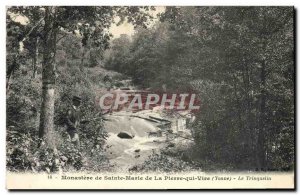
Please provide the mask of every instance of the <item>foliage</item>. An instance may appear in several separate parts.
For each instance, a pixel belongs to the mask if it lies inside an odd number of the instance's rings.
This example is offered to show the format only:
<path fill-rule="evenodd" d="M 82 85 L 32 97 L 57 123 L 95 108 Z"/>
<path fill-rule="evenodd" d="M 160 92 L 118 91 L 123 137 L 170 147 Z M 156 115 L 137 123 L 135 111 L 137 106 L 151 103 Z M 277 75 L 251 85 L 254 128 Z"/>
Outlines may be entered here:
<path fill-rule="evenodd" d="M 126 20 L 136 26 L 141 25 L 145 27 L 148 21 L 152 18 L 147 12 L 154 7 L 146 7 L 78 6 L 12 6 L 7 9 L 7 106 L 8 119 L 7 124 L 9 133 L 7 137 L 9 144 L 7 158 L 7 165 L 11 170 L 15 169 L 19 171 L 31 169 L 33 171 L 55 171 L 53 167 L 61 166 L 66 170 L 65 164 L 76 169 L 89 169 L 97 170 L 106 164 L 107 159 L 103 156 L 105 140 L 107 135 L 103 128 L 101 112 L 95 105 L 96 92 L 103 84 L 100 80 L 95 78 L 101 76 L 86 68 L 98 66 L 102 58 L 103 51 L 108 48 L 111 35 L 108 30 L 117 15 L 120 19 L 119 25 Z M 83 148 L 75 148 L 68 140 L 63 126 L 67 109 L 71 106 L 70 101 L 73 95 L 79 95 L 83 98 L 82 113 L 82 118 L 90 121 L 81 127 L 80 132 L 81 143 Z M 55 100 L 54 116 L 47 112 L 54 107 L 53 103 L 48 107 L 43 104 L 40 110 L 41 103 L 51 100 Z M 44 88 L 56 90 L 55 97 L 51 96 L 47 97 L 47 93 L 41 93 L 42 84 Z M 21 24 L 10 17 L 17 16 L 27 20 L 27 24 Z M 54 118 L 55 126 L 50 121 Z M 42 55 L 39 55 L 39 50 L 42 50 Z M 13 81 L 8 81 L 14 75 Z M 41 139 L 36 138 L 38 133 Z M 90 152 L 83 153 L 84 149 Z M 28 76 L 32 72 L 32 77 Z M 39 133 L 37 131 L 40 124 Z M 18 148 L 21 145 L 25 147 Z"/>
<path fill-rule="evenodd" d="M 89 141 L 83 139 L 81 148 L 78 148 L 65 137 L 63 138 L 59 133 L 55 134 L 55 138 L 57 147 L 57 150 L 54 150 L 48 147 L 42 141 L 42 145 L 38 147 L 37 143 L 41 142 L 40 141 L 37 135 L 27 133 L 27 134 L 9 131 L 10 135 L 7 135 L 7 162 L 6 162 L 8 170 L 13 171 L 17 171 L 48 172 L 67 171 L 84 170 L 95 171 L 106 170 L 106 171 L 110 169 L 109 162 L 104 156 L 102 148 L 95 148 L 93 144 L 92 146 Z M 91 153 L 86 151 L 93 151 Z"/>
<path fill-rule="evenodd" d="M 20 46 L 19 41 L 22 40 L 24 32 L 25 31 L 23 26 L 22 25 L 18 23 L 13 21 L 10 15 L 7 14 L 6 19 L 7 31 L 6 48 L 7 52 L 6 63 L 6 70 L 7 84 L 6 88 L 8 88 L 9 84 L 9 80 L 11 76 L 20 66 L 26 59 L 26 55 L 22 54 L 20 51 Z"/>
<path fill-rule="evenodd" d="M 70 51 L 69 44 L 60 45 L 60 53 L 56 57 L 56 61 L 59 66 L 58 73 L 56 98 L 55 123 L 56 124 L 52 139 L 55 143 L 56 147 L 56 151 L 44 145 L 39 147 L 38 143 L 44 143 L 37 137 L 38 133 L 41 99 L 41 72 L 37 71 L 36 77 L 33 78 L 30 74 L 32 70 L 30 59 L 26 58 L 18 67 L 14 72 L 7 95 L 7 168 L 12 171 L 30 171 L 37 172 L 41 171 L 54 172 L 60 169 L 64 171 L 73 170 L 106 170 L 110 168 L 108 161 L 104 155 L 104 150 L 103 146 L 107 135 L 103 128 L 103 122 L 95 105 L 96 86 L 100 80 L 93 80 L 92 78 L 102 76 L 86 69 L 82 70 L 80 60 L 74 59 L 78 50 L 74 49 Z M 68 139 L 64 125 L 64 121 L 67 110 L 71 105 L 70 101 L 73 95 L 80 95 L 83 99 L 83 118 L 88 119 L 97 117 L 99 118 L 81 126 L 80 135 L 82 148 L 76 148 Z M 77 42 L 81 46 L 81 40 L 72 35 L 73 44 Z M 21 54 L 25 56 L 29 54 L 24 49 Z M 91 78 L 86 77 L 86 74 L 90 74 Z M 85 152 L 86 149 L 94 152 Z M 36 65 L 40 68 L 40 63 Z M 60 55 L 65 53 L 69 55 Z"/>
<path fill-rule="evenodd" d="M 201 100 L 201 110 L 196 117 L 196 121 L 193 125 L 193 134 L 197 144 L 195 148 L 203 160 L 209 162 L 226 164 L 237 169 L 266 170 L 291 170 L 294 166 L 294 73 L 293 7 L 166 7 L 165 12 L 161 14 L 160 22 L 149 30 L 140 30 L 134 35 L 130 44 L 124 45 L 118 44 L 121 40 L 114 42 L 118 45 L 107 60 L 106 65 L 117 71 L 123 72 L 132 77 L 134 83 L 145 88 L 160 88 L 164 85 L 169 90 L 180 89 L 191 89 L 196 92 Z M 123 62 L 120 70 L 119 62 Z M 124 51 L 123 55 L 117 55 Z"/>
<path fill-rule="evenodd" d="M 177 172 L 189 172 L 198 169 L 195 169 L 195 165 L 186 161 L 181 159 L 182 156 L 178 154 L 174 156 L 175 155 L 169 155 L 164 151 L 163 150 L 161 154 L 155 153 L 149 156 L 147 160 L 140 165 L 138 165 L 134 166 L 129 169 L 130 172 L 156 172 L 154 173 L 160 172 L 164 173 Z"/>
<path fill-rule="evenodd" d="M 263 170 L 292 170 L 294 166 L 294 133 L 295 129 L 294 108 L 294 75 L 294 11 L 292 7 L 167 7 L 157 23 L 151 29 L 144 29 L 152 18 L 147 12 L 152 7 L 81 7 L 73 6 L 51 7 L 17 7 L 13 6 L 8 8 L 7 21 L 7 126 L 8 130 L 7 165 L 11 170 L 54 171 L 58 165 L 65 169 L 108 169 L 104 145 L 107 134 L 103 128 L 101 110 L 94 106 L 99 87 L 125 86 L 117 79 L 130 77 L 135 85 L 145 88 L 176 90 L 177 88 L 194 90 L 201 100 L 201 108 L 192 127 L 195 144 L 193 150 L 192 161 L 175 156 L 153 154 L 143 165 L 132 168 L 132 171 L 146 171 L 157 170 L 161 171 L 184 170 L 194 167 L 203 166 L 212 169 Z M 37 143 L 42 141 L 37 138 L 37 129 L 40 112 L 42 83 L 52 80 L 56 89 L 54 118 L 55 124 L 50 141 L 55 142 L 56 150 L 50 149 L 47 145 L 38 148 Z M 96 118 L 81 127 L 80 133 L 83 150 L 74 148 L 67 140 L 65 131 L 63 127 L 65 115 L 73 95 L 81 96 L 83 100 L 82 110 L 84 119 Z M 108 29 L 116 16 L 120 16 L 120 23 L 127 20 L 135 25 L 136 33 L 131 38 L 124 35 L 112 41 Z M 29 19 L 28 25 L 22 25 L 11 18 L 13 13 Z M 112 76 L 102 69 L 97 69 L 104 59 L 106 69 L 114 70 L 126 75 L 116 74 Z M 38 50 L 42 50 L 43 58 L 38 54 Z M 49 35 L 48 27 L 53 33 Z M 104 81 L 107 75 L 109 81 Z M 43 79 L 41 69 L 44 71 Z"/>

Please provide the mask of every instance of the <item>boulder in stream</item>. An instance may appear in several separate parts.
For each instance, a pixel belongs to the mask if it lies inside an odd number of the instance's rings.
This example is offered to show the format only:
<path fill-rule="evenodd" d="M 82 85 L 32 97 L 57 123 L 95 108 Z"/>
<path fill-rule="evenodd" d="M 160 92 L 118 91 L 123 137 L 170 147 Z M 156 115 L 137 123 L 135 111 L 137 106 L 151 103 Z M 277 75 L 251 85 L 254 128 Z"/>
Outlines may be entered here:
<path fill-rule="evenodd" d="M 167 146 L 167 148 L 171 147 L 175 147 L 175 143 L 169 143 Z"/>
<path fill-rule="evenodd" d="M 131 133 L 125 132 L 124 131 L 119 133 L 118 134 L 117 136 L 122 139 L 130 139 L 134 138 L 134 135 L 129 134 Z"/>

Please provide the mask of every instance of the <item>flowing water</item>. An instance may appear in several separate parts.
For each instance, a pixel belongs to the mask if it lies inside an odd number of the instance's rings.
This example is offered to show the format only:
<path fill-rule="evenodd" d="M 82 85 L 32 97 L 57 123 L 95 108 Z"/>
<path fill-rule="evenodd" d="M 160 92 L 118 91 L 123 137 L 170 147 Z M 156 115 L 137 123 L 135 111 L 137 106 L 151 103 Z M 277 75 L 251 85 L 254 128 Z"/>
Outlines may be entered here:
<path fill-rule="evenodd" d="M 135 165 L 143 163 L 153 152 L 158 152 L 161 147 L 166 147 L 167 143 L 165 142 L 166 138 L 164 137 L 155 137 L 149 136 L 149 132 L 155 132 L 159 129 L 156 127 L 157 123 L 154 123 L 141 118 L 133 117 L 133 112 L 117 112 L 105 117 L 110 120 L 105 122 L 105 128 L 109 135 L 107 142 L 108 148 L 107 152 L 108 157 L 113 164 L 119 169 L 125 171 L 129 168 Z M 143 116 L 147 117 L 147 115 L 155 116 L 161 118 L 159 113 L 151 111 L 147 111 L 142 113 L 138 113 L 139 116 Z M 117 136 L 121 132 L 126 132 L 130 134 L 135 136 L 131 139 L 122 139 Z"/>

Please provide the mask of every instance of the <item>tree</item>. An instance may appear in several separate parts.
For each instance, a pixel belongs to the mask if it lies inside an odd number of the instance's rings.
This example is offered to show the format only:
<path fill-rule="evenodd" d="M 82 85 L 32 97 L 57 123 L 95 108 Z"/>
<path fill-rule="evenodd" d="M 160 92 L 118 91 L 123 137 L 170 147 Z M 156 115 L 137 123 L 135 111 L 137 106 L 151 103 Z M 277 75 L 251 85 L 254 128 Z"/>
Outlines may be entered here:
<path fill-rule="evenodd" d="M 207 157 L 216 160 L 217 150 L 226 155 L 229 146 L 229 151 L 235 150 L 235 153 L 228 153 L 227 158 L 231 156 L 232 160 L 235 164 L 241 164 L 241 159 L 249 159 L 250 166 L 265 170 L 274 167 L 274 150 L 278 145 L 277 141 L 281 139 L 283 129 L 291 129 L 287 135 L 290 144 L 293 137 L 293 105 L 292 101 L 294 97 L 291 92 L 293 84 L 293 32 L 293 7 L 197 7 L 181 8 L 169 7 L 161 18 L 173 24 L 172 29 L 183 35 L 177 42 L 188 40 L 194 42 L 191 53 L 189 67 L 192 71 L 191 78 L 200 77 L 200 80 L 208 80 L 220 86 L 220 88 L 214 86 L 215 96 L 220 98 L 214 102 L 211 96 L 207 99 L 203 99 L 203 94 L 201 97 L 203 105 L 202 111 L 198 117 L 202 125 L 196 128 L 204 128 L 206 136 L 205 141 L 210 146 L 219 145 L 218 150 L 213 147 L 208 147 Z M 200 87 L 204 82 L 198 82 L 198 89 L 202 89 L 201 95 L 209 90 Z M 274 99 L 280 100 L 281 110 L 275 105 Z M 292 164 L 291 157 L 288 162 L 280 166 L 285 167 L 288 163 L 291 169 Z M 289 144 L 290 148 L 287 152 L 293 156 L 293 147 Z M 282 98 L 281 92 L 289 94 Z M 283 81 L 281 76 L 289 74 Z M 214 109 L 214 113 L 210 113 L 209 107 Z M 275 114 L 277 119 L 282 122 L 275 121 Z M 216 142 L 219 137 L 224 138 Z M 222 144 L 228 146 L 221 148 Z M 281 87 L 278 91 L 278 83 Z M 288 118 L 286 123 L 282 121 Z"/>
<path fill-rule="evenodd" d="M 127 35 L 121 35 L 120 38 L 119 38 L 112 40 L 112 42 L 109 50 L 107 50 L 107 58 L 108 58 L 106 63 L 105 66 L 108 69 L 114 70 L 119 72 L 123 72 L 126 71 L 126 64 L 128 60 L 129 59 L 125 59 L 129 56 L 129 48 L 131 41 L 129 36 Z"/>
<path fill-rule="evenodd" d="M 126 20 L 136 25 L 144 25 L 151 17 L 146 11 L 150 9 L 149 7 L 99 7 L 87 7 L 67 6 L 61 7 L 48 6 L 44 7 L 14 7 L 10 8 L 11 12 L 15 13 L 27 18 L 34 13 L 38 12 L 41 17 L 39 25 L 42 25 L 42 30 L 41 32 L 43 47 L 42 78 L 43 82 L 42 93 L 42 99 L 40 123 L 39 134 L 39 138 L 45 138 L 47 144 L 51 147 L 55 147 L 55 146 L 52 134 L 54 128 L 53 123 L 55 95 L 55 91 L 56 69 L 54 61 L 56 53 L 56 46 L 58 37 L 58 34 L 61 30 L 74 33 L 78 33 L 78 36 L 82 36 L 83 42 L 92 39 L 95 45 L 102 47 L 106 46 L 110 37 L 107 30 L 114 21 L 114 16 L 119 16 L 122 22 Z"/>
<path fill-rule="evenodd" d="M 125 53 L 120 50 L 111 56 L 110 61 L 115 70 L 126 73 L 131 76 L 135 84 L 144 87 L 158 87 L 166 84 L 169 90 L 184 89 L 191 89 L 196 92 L 201 100 L 201 108 L 193 129 L 196 145 L 197 156 L 201 155 L 201 160 L 224 164 L 237 169 L 249 169 L 266 170 L 275 168 L 282 169 L 292 169 L 293 165 L 294 146 L 293 142 L 294 120 L 294 101 L 293 34 L 293 7 L 166 7 L 165 11 L 160 18 L 160 23 L 150 29 L 137 31 L 130 44 L 119 48 L 126 48 Z"/>
<path fill-rule="evenodd" d="M 23 39 L 23 35 L 25 31 L 24 27 L 19 23 L 12 20 L 11 15 L 7 14 L 6 22 L 7 28 L 7 37 L 6 48 L 7 52 L 6 65 L 6 89 L 8 92 L 9 88 L 9 84 L 11 77 L 16 70 L 20 67 L 20 64 L 24 62 L 25 57 L 20 51 L 20 46 L 19 42 Z"/>

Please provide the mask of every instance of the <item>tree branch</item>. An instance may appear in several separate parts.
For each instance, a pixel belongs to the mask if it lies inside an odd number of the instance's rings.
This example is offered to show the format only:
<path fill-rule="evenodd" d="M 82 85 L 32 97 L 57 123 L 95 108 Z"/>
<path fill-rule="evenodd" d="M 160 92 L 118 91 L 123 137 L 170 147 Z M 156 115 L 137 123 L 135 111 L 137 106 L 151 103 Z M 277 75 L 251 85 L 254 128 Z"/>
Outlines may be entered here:
<path fill-rule="evenodd" d="M 21 42 L 24 42 L 26 39 L 32 32 L 44 19 L 44 17 L 43 17 L 35 24 L 37 25 L 34 25 L 24 37 Z"/>

